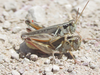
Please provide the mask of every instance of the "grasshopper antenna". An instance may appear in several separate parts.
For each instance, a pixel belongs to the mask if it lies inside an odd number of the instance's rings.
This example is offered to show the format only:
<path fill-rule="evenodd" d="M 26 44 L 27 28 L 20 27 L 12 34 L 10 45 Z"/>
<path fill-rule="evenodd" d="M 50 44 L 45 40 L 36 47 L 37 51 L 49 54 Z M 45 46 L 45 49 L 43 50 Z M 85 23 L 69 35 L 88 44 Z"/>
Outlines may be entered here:
<path fill-rule="evenodd" d="M 78 16 L 75 23 L 76 24 L 83 12 L 89 2 L 89 0 L 88 1 L 84 7 L 80 15 L 79 14 L 79 18 Z"/>
<path fill-rule="evenodd" d="M 76 20 L 78 16 L 79 8 L 78 8 L 76 16 Z"/>

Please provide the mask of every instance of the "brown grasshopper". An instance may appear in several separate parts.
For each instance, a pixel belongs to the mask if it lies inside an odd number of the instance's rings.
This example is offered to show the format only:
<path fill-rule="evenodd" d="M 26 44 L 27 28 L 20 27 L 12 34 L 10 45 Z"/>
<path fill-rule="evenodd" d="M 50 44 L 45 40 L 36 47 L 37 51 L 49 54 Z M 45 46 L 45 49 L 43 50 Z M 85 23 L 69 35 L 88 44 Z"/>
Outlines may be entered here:
<path fill-rule="evenodd" d="M 70 51 L 76 50 L 79 49 L 81 43 L 81 39 L 78 35 L 74 36 L 70 36 L 70 35 L 66 37 L 68 38 L 57 36 L 59 37 L 52 38 L 52 35 L 46 34 L 47 33 L 43 34 L 34 35 L 30 37 L 22 37 L 22 39 L 24 39 L 28 47 L 35 49 L 33 47 L 37 48 L 38 49 L 47 54 L 52 54 L 54 57 L 54 53 L 60 53 L 62 56 L 62 53 L 65 53 L 69 51 L 74 60 L 75 61 L 76 61 L 73 55 L 73 53 L 72 55 Z"/>
<path fill-rule="evenodd" d="M 48 54 L 52 54 L 55 55 L 53 54 L 57 52 L 57 51 L 61 53 L 65 53 L 65 52 L 73 50 L 77 50 L 79 47 L 81 43 L 81 39 L 80 36 L 76 35 L 78 36 L 73 36 L 68 34 L 71 33 L 71 34 L 74 33 L 76 28 L 76 24 L 80 16 L 75 20 L 77 21 L 72 20 L 66 23 L 55 25 L 49 27 L 43 28 L 42 28 L 37 25 L 30 23 L 27 19 L 26 23 L 29 25 L 30 25 L 36 29 L 38 30 L 36 31 L 35 31 L 23 34 L 22 33 L 22 37 L 21 35 L 22 39 L 24 39 L 28 46 L 35 47 L 40 50 Z M 85 8 L 89 1 L 88 1 L 83 10 L 85 9 Z M 75 59 L 72 54 L 71 54 L 74 59 Z M 83 11 L 80 13 L 82 14 Z"/>

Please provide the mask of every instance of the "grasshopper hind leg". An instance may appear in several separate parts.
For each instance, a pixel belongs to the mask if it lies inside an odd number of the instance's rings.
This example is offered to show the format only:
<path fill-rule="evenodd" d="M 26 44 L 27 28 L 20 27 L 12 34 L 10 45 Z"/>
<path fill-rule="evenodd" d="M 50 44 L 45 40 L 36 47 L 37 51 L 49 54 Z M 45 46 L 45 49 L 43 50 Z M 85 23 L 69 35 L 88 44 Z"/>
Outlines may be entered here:
<path fill-rule="evenodd" d="M 74 60 L 74 64 L 79 64 L 79 63 L 74 55 L 70 52 L 69 52 L 72 57 Z"/>

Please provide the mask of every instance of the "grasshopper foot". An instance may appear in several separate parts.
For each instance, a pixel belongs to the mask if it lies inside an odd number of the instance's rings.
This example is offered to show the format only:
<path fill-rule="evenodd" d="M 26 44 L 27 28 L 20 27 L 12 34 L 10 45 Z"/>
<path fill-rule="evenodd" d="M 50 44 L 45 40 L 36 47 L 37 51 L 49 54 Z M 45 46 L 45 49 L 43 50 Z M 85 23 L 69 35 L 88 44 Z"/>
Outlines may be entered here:
<path fill-rule="evenodd" d="M 74 59 L 74 64 L 82 65 L 81 64 L 81 62 L 76 59 Z"/>

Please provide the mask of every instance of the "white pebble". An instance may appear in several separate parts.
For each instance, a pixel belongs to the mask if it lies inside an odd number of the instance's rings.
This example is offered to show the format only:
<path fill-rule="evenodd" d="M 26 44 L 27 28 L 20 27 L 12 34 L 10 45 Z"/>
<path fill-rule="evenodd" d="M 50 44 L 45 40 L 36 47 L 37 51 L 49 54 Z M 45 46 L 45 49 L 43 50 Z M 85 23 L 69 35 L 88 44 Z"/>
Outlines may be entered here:
<path fill-rule="evenodd" d="M 29 71 L 26 71 L 21 75 L 32 75 L 34 74 Z"/>
<path fill-rule="evenodd" d="M 13 34 L 14 33 L 16 33 L 20 31 L 21 29 L 21 27 L 17 27 L 19 26 L 15 27 L 12 29 Z"/>
<path fill-rule="evenodd" d="M 2 13 L 4 17 L 4 19 L 8 20 L 10 15 L 9 14 L 8 12 L 4 11 L 2 12 L 4 13 Z"/>
<path fill-rule="evenodd" d="M 4 28 L 9 29 L 11 25 L 12 24 L 8 21 L 5 21 L 3 27 Z"/>
<path fill-rule="evenodd" d="M 48 59 L 43 63 L 46 64 L 50 64 L 50 60 Z"/>
<path fill-rule="evenodd" d="M 5 21 L 3 17 L 4 16 L 0 16 L 0 23 L 3 23 Z"/>
<path fill-rule="evenodd" d="M 8 40 L 6 35 L 0 34 L 0 40 L 7 41 Z"/>
<path fill-rule="evenodd" d="M 2 53 L 0 56 L 0 63 L 3 63 L 4 61 L 4 55 Z"/>
<path fill-rule="evenodd" d="M 24 58 L 24 62 L 27 63 L 29 63 L 30 60 L 26 58 Z"/>
<path fill-rule="evenodd" d="M 30 12 L 28 14 L 33 16 L 32 20 L 34 17 L 36 22 L 41 22 L 39 23 L 43 24 L 47 23 L 45 13 L 44 7 L 43 9 L 42 7 L 37 5 L 38 6 L 35 6 L 31 8 L 30 8 L 28 12 Z M 28 15 L 27 19 L 29 17 Z M 41 13 L 40 14 L 40 12 L 41 12 Z M 41 19 L 41 17 L 42 17 L 42 18 Z"/>
<path fill-rule="evenodd" d="M 21 20 L 23 20 L 28 13 L 26 10 L 21 9 L 21 10 L 16 11 L 13 15 L 13 17 L 17 18 Z"/>
<path fill-rule="evenodd" d="M 59 59 L 55 59 L 54 62 L 56 64 L 60 64 L 61 63 Z"/>
<path fill-rule="evenodd" d="M 62 61 L 60 64 L 59 62 L 59 66 L 63 66 L 64 64 Z"/>
<path fill-rule="evenodd" d="M 12 75 L 20 75 L 20 73 L 16 70 L 12 70 Z"/>
<path fill-rule="evenodd" d="M 58 72 L 59 70 L 59 66 L 55 65 L 53 65 L 53 72 Z"/>
<path fill-rule="evenodd" d="M 10 2 L 5 2 L 4 4 L 4 8 L 8 11 L 12 10 L 15 11 L 17 10 L 17 3 L 14 1 L 8 1 Z"/>
<path fill-rule="evenodd" d="M 33 53 L 30 57 L 30 59 L 34 61 L 38 60 L 38 56 L 34 54 Z"/>
<path fill-rule="evenodd" d="M 89 64 L 90 68 L 95 69 L 96 67 L 96 65 L 94 63 L 90 62 Z"/>
<path fill-rule="evenodd" d="M 72 9 L 72 5 L 71 4 L 67 4 L 66 6 L 65 4 L 65 7 L 67 11 L 71 11 Z"/>
<path fill-rule="evenodd" d="M 69 1 L 67 0 L 55 0 L 55 2 L 62 5 L 67 4 L 69 4 Z"/>
<path fill-rule="evenodd" d="M 46 72 L 46 75 L 54 75 L 53 72 Z"/>
<path fill-rule="evenodd" d="M 83 64 L 81 65 L 88 66 L 89 64 L 89 62 L 83 62 Z"/>
<path fill-rule="evenodd" d="M 12 49 L 10 50 L 11 56 L 11 57 L 18 60 L 19 58 L 19 54 L 17 53 Z"/>
<path fill-rule="evenodd" d="M 49 67 L 45 67 L 44 71 L 45 69 L 45 72 L 50 72 L 51 70 L 51 68 Z"/>
<path fill-rule="evenodd" d="M 10 58 L 6 57 L 4 60 L 4 61 L 9 63 L 10 62 Z"/>
<path fill-rule="evenodd" d="M 70 65 L 67 71 L 70 72 L 74 71 L 73 70 L 73 67 L 71 66 Z"/>

